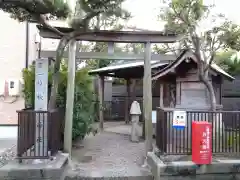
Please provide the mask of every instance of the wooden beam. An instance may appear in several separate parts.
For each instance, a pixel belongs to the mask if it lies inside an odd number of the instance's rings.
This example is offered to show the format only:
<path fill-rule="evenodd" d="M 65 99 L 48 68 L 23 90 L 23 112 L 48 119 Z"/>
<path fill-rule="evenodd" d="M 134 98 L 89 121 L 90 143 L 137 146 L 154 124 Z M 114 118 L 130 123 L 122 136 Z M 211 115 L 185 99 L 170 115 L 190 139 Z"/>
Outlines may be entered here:
<path fill-rule="evenodd" d="M 152 43 L 172 43 L 176 42 L 179 38 L 176 36 L 166 36 L 154 34 L 147 35 L 149 34 L 145 34 L 137 35 L 139 34 L 134 34 L 128 35 L 130 34 L 118 34 L 106 35 L 99 33 L 95 33 L 97 34 L 85 34 L 80 36 L 75 39 L 78 41 L 87 41 L 104 42 L 108 42 L 127 43 L 143 43 L 147 41 L 151 42 Z M 56 39 L 60 39 L 60 37 L 55 34 L 51 32 L 40 32 L 40 36 L 44 38 Z"/>
<path fill-rule="evenodd" d="M 153 43 L 171 43 L 176 42 L 179 38 L 176 34 L 172 33 L 165 33 L 158 31 L 112 31 L 103 30 L 99 31 L 91 31 L 85 32 L 81 35 L 77 37 L 76 38 L 77 41 L 82 40 L 80 41 L 85 41 L 106 42 L 112 42 L 131 43 L 144 43 L 148 42 Z M 59 39 L 61 39 L 61 36 L 57 35 L 57 34 L 43 27 L 37 26 L 40 31 L 40 36 L 44 38 Z M 61 28 L 55 27 L 57 28 L 61 31 L 66 33 L 70 33 L 74 31 L 73 29 L 69 28 Z"/>
<path fill-rule="evenodd" d="M 68 62 L 68 78 L 67 89 L 66 108 L 65 122 L 64 135 L 64 148 L 65 152 L 69 153 L 69 157 L 71 158 L 72 142 L 72 133 L 73 117 L 74 99 L 75 75 L 76 67 L 75 58 L 76 46 L 76 42 L 75 40 L 71 40 L 69 44 L 69 58 L 70 60 Z"/>
<path fill-rule="evenodd" d="M 145 130 L 146 135 L 145 146 L 146 150 L 145 148 L 146 158 L 148 152 L 152 151 L 153 146 L 152 145 L 153 132 L 152 117 L 152 92 L 151 67 L 150 58 L 151 60 L 151 46 L 150 42 L 149 42 L 145 44 L 145 52 L 144 69 L 143 88 L 143 98 L 144 102 L 143 104 L 144 112 Z"/>
<path fill-rule="evenodd" d="M 76 59 L 86 60 L 87 59 L 102 59 L 121 60 L 144 60 L 144 53 L 139 54 L 135 54 L 125 53 L 124 52 L 120 53 L 116 53 L 98 52 L 77 52 L 76 55 Z M 151 56 L 151 60 L 175 60 L 176 58 L 176 56 L 175 55 L 171 55 L 157 54 L 152 53 Z M 41 53 L 41 57 L 43 58 L 47 58 L 51 57 L 52 58 L 56 57 L 56 51 L 48 51 L 42 50 Z M 68 54 L 65 52 L 63 57 L 66 58 L 68 58 Z"/>
<path fill-rule="evenodd" d="M 139 75 L 130 76 L 132 75 L 115 74 L 103 73 L 102 73 L 98 74 L 106 77 L 108 77 L 121 78 L 125 79 L 130 78 L 139 79 L 143 77 Z"/>

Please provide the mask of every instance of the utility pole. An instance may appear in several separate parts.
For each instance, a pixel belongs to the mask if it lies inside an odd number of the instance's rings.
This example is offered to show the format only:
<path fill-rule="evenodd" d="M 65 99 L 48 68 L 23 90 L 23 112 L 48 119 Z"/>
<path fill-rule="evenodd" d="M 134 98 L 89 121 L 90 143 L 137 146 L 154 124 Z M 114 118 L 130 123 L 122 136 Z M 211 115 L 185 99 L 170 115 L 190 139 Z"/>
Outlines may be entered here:
<path fill-rule="evenodd" d="M 143 99 L 144 105 L 143 103 L 144 112 L 145 130 L 145 138 L 146 136 L 145 143 L 145 152 L 146 158 L 148 152 L 152 151 L 153 148 L 152 143 L 153 130 L 152 119 L 152 88 L 151 69 L 151 44 L 152 43 L 148 42 L 146 43 L 145 44 L 145 48 L 144 69 L 143 88 Z"/>
<path fill-rule="evenodd" d="M 69 49 L 68 68 L 68 77 L 67 90 L 66 109 L 65 120 L 64 139 L 64 151 L 68 153 L 69 153 L 69 157 L 71 158 L 72 142 L 72 133 L 73 117 L 74 99 L 75 80 L 76 64 L 75 60 L 76 54 L 76 40 L 74 39 L 70 41 L 69 45 Z"/>
<path fill-rule="evenodd" d="M 26 44 L 25 59 L 25 68 L 28 68 L 29 58 L 29 23 L 30 22 L 26 21 Z"/>

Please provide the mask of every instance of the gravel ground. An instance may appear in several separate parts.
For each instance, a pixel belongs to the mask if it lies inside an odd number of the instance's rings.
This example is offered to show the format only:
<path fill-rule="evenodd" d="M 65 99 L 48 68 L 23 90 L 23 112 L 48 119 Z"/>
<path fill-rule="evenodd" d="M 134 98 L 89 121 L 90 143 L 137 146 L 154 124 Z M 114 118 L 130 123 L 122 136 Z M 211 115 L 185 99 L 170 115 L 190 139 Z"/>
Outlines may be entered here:
<path fill-rule="evenodd" d="M 0 168 L 9 162 L 9 161 L 14 159 L 16 155 L 16 147 L 14 144 L 14 146 L 5 150 L 4 152 L 0 153 Z"/>
<path fill-rule="evenodd" d="M 79 148 L 73 149 L 72 156 L 73 162 L 67 176 L 75 176 L 90 177 L 125 177 L 150 176 L 149 170 L 141 167 L 143 162 L 144 152 L 144 142 L 134 143 L 130 142 L 129 135 L 118 134 L 109 132 L 103 132 L 94 136 L 88 136 L 83 142 L 79 142 Z"/>

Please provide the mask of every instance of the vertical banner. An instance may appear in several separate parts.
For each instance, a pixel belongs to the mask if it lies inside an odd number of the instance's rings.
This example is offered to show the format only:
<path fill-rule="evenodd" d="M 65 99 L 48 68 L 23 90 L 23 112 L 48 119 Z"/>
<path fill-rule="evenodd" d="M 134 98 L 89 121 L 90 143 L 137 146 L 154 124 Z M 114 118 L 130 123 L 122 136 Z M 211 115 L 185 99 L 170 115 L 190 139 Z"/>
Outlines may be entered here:
<path fill-rule="evenodd" d="M 38 111 L 47 111 L 48 99 L 48 59 L 38 59 L 36 60 L 35 73 L 35 110 Z M 47 144 L 48 146 L 47 131 L 48 130 L 47 123 L 47 113 L 36 113 L 36 125 L 35 146 L 35 151 L 36 155 L 44 156 L 42 155 L 48 155 Z"/>

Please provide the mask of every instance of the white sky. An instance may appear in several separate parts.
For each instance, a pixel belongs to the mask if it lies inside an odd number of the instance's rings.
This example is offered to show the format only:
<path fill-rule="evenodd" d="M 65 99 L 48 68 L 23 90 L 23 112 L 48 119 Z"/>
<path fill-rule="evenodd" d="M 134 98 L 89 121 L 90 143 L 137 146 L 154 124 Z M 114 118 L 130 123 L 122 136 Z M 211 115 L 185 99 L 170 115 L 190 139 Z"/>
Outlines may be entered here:
<path fill-rule="evenodd" d="M 132 14 L 133 18 L 129 20 L 130 21 L 126 24 L 129 26 L 135 26 L 138 28 L 140 28 L 152 30 L 159 30 L 159 31 L 163 30 L 163 27 L 164 23 L 157 20 L 157 15 L 158 17 L 160 7 L 163 5 L 161 0 L 126 0 L 123 4 L 123 8 L 126 8 Z M 213 14 L 215 13 L 219 13 L 223 14 L 229 19 L 236 23 L 240 24 L 240 14 L 239 10 L 240 0 L 204 0 L 205 4 L 215 4 L 216 6 Z M 205 27 L 199 27 L 204 29 L 210 27 L 208 26 L 212 26 L 207 22 L 201 25 Z M 74 3 L 70 4 L 74 7 L 75 3 L 74 4 L 75 0 L 70 0 Z"/>
<path fill-rule="evenodd" d="M 163 23 L 157 21 L 157 16 L 159 13 L 159 9 L 161 6 L 161 1 L 163 0 L 126 0 L 126 1 L 123 6 L 124 7 L 128 9 L 132 14 L 134 17 L 130 20 L 128 24 L 134 26 L 134 25 L 138 27 L 139 28 L 145 28 L 153 30 L 161 30 Z M 221 13 L 227 15 L 225 16 L 235 22 L 240 24 L 239 8 L 240 2 L 239 0 L 205 0 L 205 3 L 215 3 L 216 7 L 216 12 Z"/>
<path fill-rule="evenodd" d="M 163 23 L 157 21 L 157 16 L 159 13 L 159 8 L 160 8 L 162 4 L 162 0 L 127 0 L 123 3 L 123 7 L 127 9 L 132 14 L 133 18 L 128 22 L 128 26 L 135 26 L 139 28 L 142 28 L 152 30 L 161 30 L 163 27 Z M 216 11 L 219 13 L 225 14 L 227 18 L 228 18 L 236 23 L 240 24 L 240 20 L 239 11 L 240 1 L 238 0 L 204 0 L 206 4 L 207 3 L 215 4 L 216 6 Z M 76 0 L 68 0 L 72 2 L 71 5 L 74 6 Z"/>

